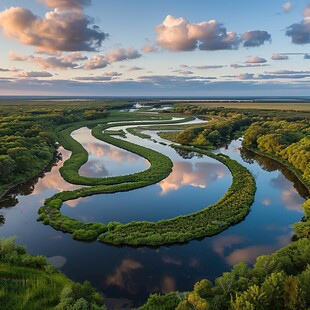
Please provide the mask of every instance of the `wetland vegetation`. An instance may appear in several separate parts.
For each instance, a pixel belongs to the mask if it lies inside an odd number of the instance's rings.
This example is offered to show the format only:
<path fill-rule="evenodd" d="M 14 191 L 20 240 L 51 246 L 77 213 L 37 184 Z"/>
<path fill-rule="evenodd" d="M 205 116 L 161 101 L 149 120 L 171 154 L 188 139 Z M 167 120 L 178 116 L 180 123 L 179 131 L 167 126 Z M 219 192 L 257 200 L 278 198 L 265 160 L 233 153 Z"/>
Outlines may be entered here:
<path fill-rule="evenodd" d="M 255 181 L 249 170 L 230 157 L 210 150 L 224 146 L 233 139 L 242 138 L 243 148 L 274 159 L 289 168 L 309 191 L 310 181 L 310 113 L 305 109 L 298 111 L 286 109 L 262 109 L 252 106 L 250 110 L 242 105 L 238 107 L 218 107 L 188 104 L 178 104 L 171 110 L 159 114 L 119 112 L 115 110 L 115 105 L 107 100 L 102 102 L 74 103 L 61 103 L 51 106 L 35 103 L 8 106 L 1 104 L 1 115 L 3 122 L 0 126 L 0 197 L 17 184 L 23 182 L 39 173 L 51 161 L 59 143 L 73 153 L 60 170 L 62 177 L 70 183 L 80 185 L 79 189 L 61 191 L 46 199 L 39 211 L 39 220 L 55 229 L 71 233 L 75 240 L 92 240 L 98 238 L 102 242 L 114 245 L 151 246 L 185 242 L 217 234 L 246 218 L 253 202 L 256 188 Z M 164 132 L 159 136 L 180 144 L 171 146 L 177 150 L 211 157 L 227 166 L 234 180 L 227 192 L 218 202 L 197 212 L 157 222 L 132 222 L 125 224 L 113 221 L 108 224 L 77 220 L 64 216 L 60 210 L 63 202 L 96 194 L 124 192 L 155 184 L 166 178 L 172 172 L 172 162 L 169 157 L 155 150 L 127 141 L 123 132 L 113 130 L 113 126 L 131 125 L 133 120 L 137 126 L 151 124 L 155 128 L 170 123 L 178 123 L 192 119 L 189 114 L 211 120 L 207 123 L 180 128 L 175 132 Z M 309 194 L 303 205 L 304 218 L 293 225 L 295 235 L 291 243 L 273 254 L 258 257 L 252 269 L 242 262 L 213 281 L 201 280 L 195 284 L 192 292 L 178 293 L 173 292 L 166 295 L 153 294 L 141 309 L 307 309 L 310 305 L 309 265 L 310 261 L 310 203 Z M 58 309 L 104 309 L 102 297 L 88 284 L 75 284 L 50 266 L 44 257 L 34 257 L 27 254 L 25 248 L 15 245 L 12 239 L 0 241 L 1 278 L 5 279 L 0 286 L 0 301 L 8 310 L 22 304 L 27 309 L 53 308 Z M 94 178 L 80 176 L 78 172 L 80 167 L 88 161 L 88 152 L 70 135 L 74 130 L 84 126 L 90 126 L 93 137 L 143 157 L 150 162 L 150 168 L 141 172 L 122 176 Z M 150 136 L 132 127 L 128 132 L 147 140 Z M 184 120 L 173 121 L 172 117 L 184 115 Z M 127 101 L 122 106 L 132 106 Z"/>

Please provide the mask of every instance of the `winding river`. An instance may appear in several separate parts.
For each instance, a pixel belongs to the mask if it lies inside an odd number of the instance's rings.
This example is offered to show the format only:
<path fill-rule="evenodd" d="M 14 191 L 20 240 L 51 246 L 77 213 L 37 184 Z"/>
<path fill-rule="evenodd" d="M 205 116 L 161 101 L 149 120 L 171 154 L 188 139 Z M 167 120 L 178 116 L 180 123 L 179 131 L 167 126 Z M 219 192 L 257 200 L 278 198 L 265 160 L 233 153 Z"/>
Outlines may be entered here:
<path fill-rule="evenodd" d="M 272 252 L 282 247 L 290 242 L 292 235 L 291 225 L 303 216 L 301 208 L 306 192 L 302 185 L 289 171 L 274 161 L 240 150 L 241 140 L 234 140 L 225 148 L 219 150 L 240 162 L 250 170 L 254 176 L 257 184 L 257 190 L 251 211 L 244 221 L 213 237 L 192 241 L 186 244 L 148 248 L 116 247 L 96 242 L 81 242 L 73 240 L 71 235 L 60 232 L 37 221 L 37 211 L 45 199 L 62 190 L 71 190 L 79 187 L 67 183 L 60 177 L 59 169 L 71 153 L 60 147 L 63 159 L 52 166 L 40 177 L 18 188 L 15 195 L 0 205 L 0 213 L 6 220 L 0 226 L 0 237 L 17 236 L 17 244 L 25 244 L 31 254 L 39 254 L 46 255 L 52 263 L 70 278 L 77 281 L 90 280 L 104 295 L 109 309 L 129 308 L 140 305 L 145 301 L 150 293 L 191 290 L 195 282 L 203 278 L 213 279 L 229 269 L 232 265 L 242 261 L 252 264 L 257 256 Z M 143 220 L 156 221 L 194 212 L 217 201 L 228 189 L 232 180 L 230 173 L 224 165 L 210 158 L 182 152 L 178 153 L 167 145 L 156 143 L 152 140 L 144 140 L 127 133 L 128 140 L 162 152 L 172 159 L 174 166 L 172 174 L 160 183 L 129 192 L 93 196 L 66 202 L 61 210 L 65 215 L 84 221 L 101 221 L 105 223 L 116 220 L 124 223 Z M 144 159 L 98 140 L 91 136 L 89 128 L 81 128 L 73 133 L 73 137 L 85 147 L 90 154 L 89 161 L 79 170 L 82 175 L 100 177 L 132 173 L 146 169 L 149 164 Z M 155 131 L 146 131 L 155 141 L 168 142 L 159 138 Z"/>

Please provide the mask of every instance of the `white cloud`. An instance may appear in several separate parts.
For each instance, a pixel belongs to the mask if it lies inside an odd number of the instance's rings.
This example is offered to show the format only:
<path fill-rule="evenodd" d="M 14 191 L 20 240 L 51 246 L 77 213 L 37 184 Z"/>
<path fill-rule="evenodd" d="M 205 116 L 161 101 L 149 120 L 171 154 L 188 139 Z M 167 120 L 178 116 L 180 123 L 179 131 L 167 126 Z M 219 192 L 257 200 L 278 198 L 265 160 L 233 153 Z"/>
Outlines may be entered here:
<path fill-rule="evenodd" d="M 156 46 L 150 45 L 146 45 L 143 47 L 143 51 L 146 53 L 154 53 L 159 52 L 159 50 Z"/>
<path fill-rule="evenodd" d="M 96 55 L 91 58 L 83 64 L 82 68 L 86 70 L 90 70 L 104 68 L 110 64 L 116 62 L 139 58 L 142 56 L 138 51 L 133 48 L 123 49 L 122 47 L 104 55 Z"/>
<path fill-rule="evenodd" d="M 161 25 L 156 27 L 155 31 L 158 35 L 156 41 L 158 45 L 165 49 L 173 51 L 191 51 L 197 48 L 201 50 L 224 50 L 237 49 L 240 44 L 240 39 L 236 33 L 232 32 L 227 32 L 226 28 L 220 23 L 215 20 L 206 21 L 196 24 L 192 24 L 182 17 L 178 18 L 168 15 Z"/>
<path fill-rule="evenodd" d="M 0 26 L 3 30 L 4 35 L 9 38 L 17 39 L 23 44 L 37 47 L 37 51 L 51 53 L 57 51 L 94 51 L 99 48 L 108 35 L 99 30 L 98 26 L 93 25 L 92 19 L 85 15 L 84 11 L 78 5 L 71 7 L 65 6 L 70 4 L 72 5 L 77 2 L 64 0 L 54 1 L 45 0 L 44 3 L 52 5 L 54 10 L 46 13 L 43 19 L 33 14 L 29 9 L 20 7 L 12 7 L 0 12 Z M 53 7 L 57 4 L 62 5 L 59 7 Z M 86 1 L 78 1 L 81 3 Z"/>

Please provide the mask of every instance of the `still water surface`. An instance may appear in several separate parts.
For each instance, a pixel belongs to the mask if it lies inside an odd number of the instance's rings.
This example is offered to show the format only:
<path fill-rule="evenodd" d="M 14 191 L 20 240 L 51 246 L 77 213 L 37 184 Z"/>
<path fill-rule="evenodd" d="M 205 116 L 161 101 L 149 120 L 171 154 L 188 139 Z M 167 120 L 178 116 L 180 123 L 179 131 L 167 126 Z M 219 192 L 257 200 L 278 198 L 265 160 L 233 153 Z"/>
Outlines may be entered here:
<path fill-rule="evenodd" d="M 220 151 L 228 155 L 245 165 L 253 174 L 257 183 L 257 190 L 251 211 L 244 221 L 213 237 L 192 241 L 186 244 L 148 248 L 115 247 L 95 242 L 81 242 L 73 240 L 71 235 L 56 231 L 50 227 L 36 221 L 38 209 L 46 198 L 61 190 L 71 190 L 77 187 L 66 183 L 60 176 L 58 171 L 64 161 L 59 161 L 43 176 L 19 189 L 15 198 L 0 205 L 0 215 L 4 215 L 5 223 L 0 226 L 0 237 L 17 236 L 17 244 L 26 244 L 30 253 L 46 255 L 55 266 L 72 279 L 78 281 L 90 280 L 105 296 L 110 309 L 137 306 L 144 302 L 150 293 L 157 292 L 184 291 L 192 289 L 194 283 L 203 278 L 213 279 L 229 269 L 231 265 L 242 261 L 252 264 L 257 256 L 272 252 L 289 243 L 292 235 L 291 225 L 303 216 L 301 208 L 306 193 L 304 188 L 291 173 L 271 160 L 244 152 L 240 153 L 240 141 L 236 140 Z M 158 184 L 130 192 L 95 196 L 67 202 L 61 210 L 67 215 L 84 221 L 95 220 L 106 222 L 117 220 L 124 223 L 134 220 L 145 220 L 154 221 L 196 211 L 216 201 L 224 194 L 231 183 L 231 177 L 226 167 L 212 159 L 191 154 L 179 154 L 171 148 L 148 140 L 142 140 L 128 134 L 128 139 L 160 151 L 170 156 L 174 163 L 173 174 Z M 133 158 L 131 154 L 123 154 L 121 164 L 117 164 L 118 156 L 109 155 L 119 153 L 120 149 L 105 145 L 93 138 L 88 141 L 82 140 L 90 135 L 88 129 L 84 128 L 76 132 L 74 137 L 84 143 L 89 152 L 99 146 L 105 156 L 97 156 L 95 151 L 91 158 L 92 164 L 88 163 L 80 169 L 88 176 L 116 175 L 120 171 L 130 173 L 140 171 L 146 168 L 148 164 L 142 158 Z M 69 157 L 70 153 L 60 148 L 64 160 Z M 154 132 L 148 132 L 155 139 L 160 141 Z"/>

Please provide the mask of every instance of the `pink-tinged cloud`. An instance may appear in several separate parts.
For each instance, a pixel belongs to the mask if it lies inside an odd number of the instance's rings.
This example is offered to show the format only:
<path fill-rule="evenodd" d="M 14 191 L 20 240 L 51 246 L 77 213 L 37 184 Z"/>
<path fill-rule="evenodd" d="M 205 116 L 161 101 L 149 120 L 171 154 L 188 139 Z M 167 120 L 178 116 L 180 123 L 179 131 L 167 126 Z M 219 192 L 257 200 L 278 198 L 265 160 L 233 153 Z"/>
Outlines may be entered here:
<path fill-rule="evenodd" d="M 137 50 L 133 48 L 129 48 L 125 49 L 124 48 L 120 48 L 108 53 L 106 56 L 107 60 L 112 63 L 114 62 L 118 62 L 126 60 L 136 59 L 141 57 L 142 56 Z"/>
<path fill-rule="evenodd" d="M 274 53 L 271 58 L 273 60 L 287 60 L 290 58 L 286 55 L 282 54 Z"/>
<path fill-rule="evenodd" d="M 158 36 L 156 41 L 159 46 L 170 51 L 191 51 L 197 48 L 201 50 L 225 50 L 238 49 L 241 41 L 237 34 L 233 32 L 227 32 L 226 28 L 220 23 L 215 20 L 206 21 L 196 24 L 189 23 L 189 21 L 182 17 L 178 18 L 168 15 L 162 24 L 161 24 L 154 29 Z"/>
<path fill-rule="evenodd" d="M 286 13 L 290 12 L 293 8 L 293 4 L 291 2 L 287 2 L 283 4 L 282 7 L 283 11 Z"/>
<path fill-rule="evenodd" d="M 28 57 L 23 55 L 20 55 L 12 51 L 10 51 L 9 54 L 9 59 L 12 61 L 22 61 L 20 62 L 27 61 L 28 59 Z"/>
<path fill-rule="evenodd" d="M 32 55 L 28 57 L 28 60 L 33 63 L 44 69 L 51 69 L 58 70 L 73 69 L 77 68 L 81 65 L 83 61 L 87 60 L 88 58 L 84 56 L 79 52 L 75 52 L 71 53 L 56 57 L 55 56 L 44 58 L 45 57 L 33 56 Z"/>
<path fill-rule="evenodd" d="M 91 4 L 91 0 L 38 0 L 39 2 L 44 3 L 47 7 L 52 8 L 61 8 L 66 9 L 81 8 L 85 6 L 87 6 Z"/>
<path fill-rule="evenodd" d="M 96 55 L 91 58 L 83 64 L 82 68 L 86 70 L 92 70 L 97 69 L 104 68 L 112 63 L 135 59 L 139 58 L 142 56 L 136 49 L 132 48 L 122 49 L 124 48 L 120 48 L 108 53 L 105 55 Z"/>
<path fill-rule="evenodd" d="M 143 51 L 146 53 L 154 53 L 159 52 L 159 50 L 156 46 L 150 45 L 146 45 L 143 47 Z"/>
<path fill-rule="evenodd" d="M 266 63 L 267 61 L 267 60 L 261 57 L 249 57 L 246 62 L 248 64 L 256 64 L 260 63 L 258 64 Z"/>
<path fill-rule="evenodd" d="M 0 26 L 3 30 L 4 35 L 9 38 L 16 39 L 23 44 L 37 47 L 37 51 L 52 53 L 56 51 L 93 51 L 97 50 L 108 35 L 100 31 L 97 26 L 93 25 L 91 19 L 84 14 L 83 10 L 78 8 L 72 9 L 61 8 L 57 7 L 52 11 L 46 13 L 43 19 L 33 14 L 29 9 L 18 7 L 12 7 L 0 12 Z"/>

